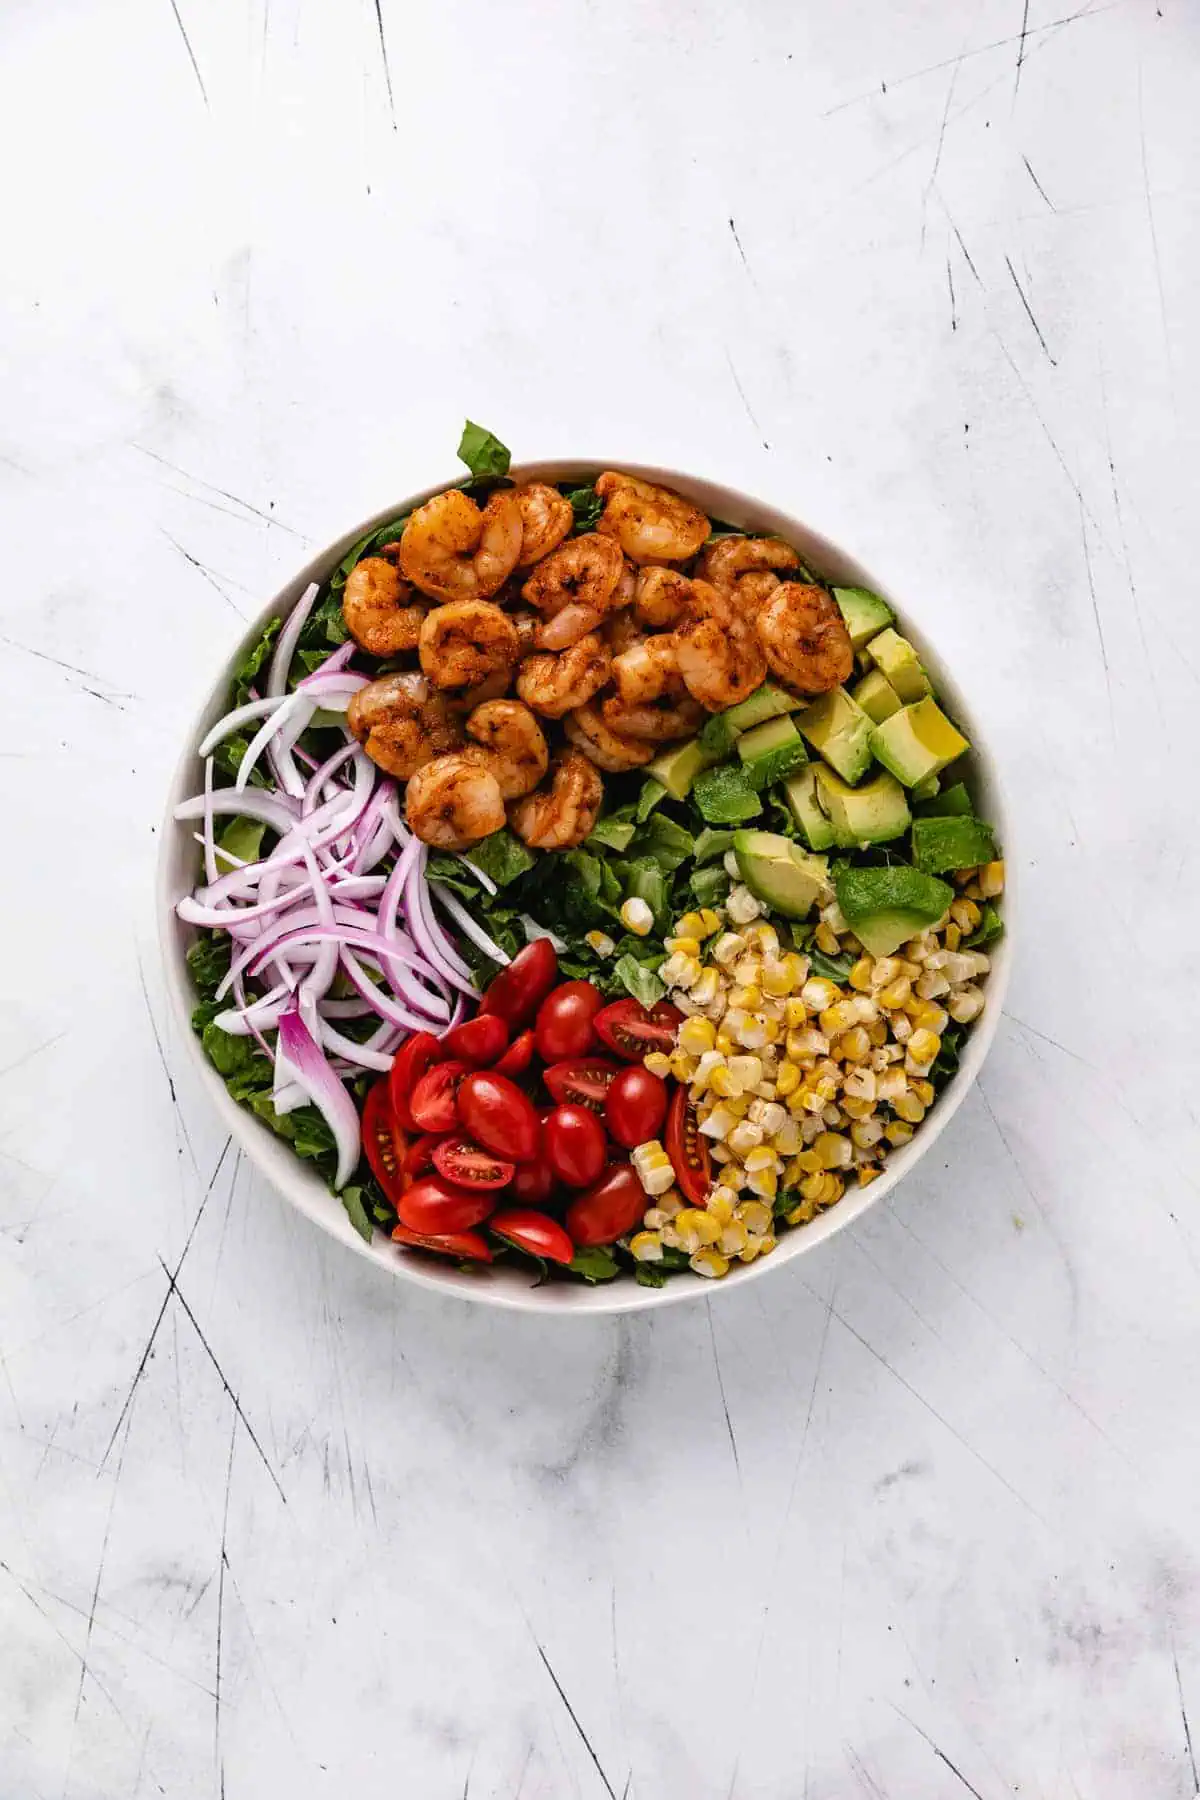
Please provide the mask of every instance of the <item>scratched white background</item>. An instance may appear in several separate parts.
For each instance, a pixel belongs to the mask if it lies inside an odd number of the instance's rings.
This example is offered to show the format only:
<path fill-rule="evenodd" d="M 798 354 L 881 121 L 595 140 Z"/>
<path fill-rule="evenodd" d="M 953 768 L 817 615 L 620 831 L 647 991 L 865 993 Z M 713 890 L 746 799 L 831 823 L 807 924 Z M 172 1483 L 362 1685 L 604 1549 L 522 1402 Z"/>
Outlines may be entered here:
<path fill-rule="evenodd" d="M 0 224 L 6 296 L 0 326 L 0 818 L 4 819 L 0 1143 L 0 1787 L 2 1800 L 251 1799 L 578 1800 L 1192 1800 L 1200 1720 L 1200 1167 L 1196 1104 L 1197 330 L 1200 14 L 1192 0 L 792 0 L 381 0 L 5 0 L 0 10 Z M 415 1295 L 321 1238 L 251 1177 L 217 1132 L 165 1015 L 151 897 L 156 820 L 183 725 L 248 613 L 314 548 L 370 509 L 447 471 L 467 411 L 528 456 L 572 452 L 692 464 L 800 510 L 906 592 L 976 701 L 1018 803 L 1028 933 L 988 1074 L 924 1168 L 856 1231 L 775 1278 L 655 1318 L 546 1325 Z"/>

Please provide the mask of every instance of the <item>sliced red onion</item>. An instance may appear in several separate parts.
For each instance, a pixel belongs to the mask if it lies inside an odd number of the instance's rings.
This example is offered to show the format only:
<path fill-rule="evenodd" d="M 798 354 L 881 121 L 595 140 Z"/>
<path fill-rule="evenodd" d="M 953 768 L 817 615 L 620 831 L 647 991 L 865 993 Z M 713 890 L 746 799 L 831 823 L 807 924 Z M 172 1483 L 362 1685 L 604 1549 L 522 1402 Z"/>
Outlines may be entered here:
<path fill-rule="evenodd" d="M 312 968 L 301 981 L 300 989 L 302 996 L 315 998 L 326 993 L 339 966 L 337 945 L 331 942 L 323 945 L 321 954 Z M 317 912 L 322 925 L 334 925 L 334 906 L 311 848 L 306 848 L 305 862 L 310 876 L 310 885 Z"/>
<path fill-rule="evenodd" d="M 318 584 L 312 582 L 301 596 L 283 625 L 273 653 L 266 682 L 266 694 L 273 696 L 282 695 L 286 690 L 292 661 L 297 643 L 319 592 Z"/>
<path fill-rule="evenodd" d="M 343 671 L 357 650 L 357 646 L 351 639 L 329 655 L 324 662 L 309 674 L 301 678 L 296 684 L 297 689 L 307 687 L 322 676 Z"/>
<path fill-rule="evenodd" d="M 214 838 L 213 793 L 213 760 L 211 756 L 206 756 L 204 770 L 204 808 L 203 839 L 205 872 L 207 881 L 211 884 L 218 879 L 218 873 Z"/>
<path fill-rule="evenodd" d="M 463 966 L 447 935 L 433 913 L 432 906 L 423 882 L 410 876 L 405 891 L 406 918 L 419 951 L 453 987 L 476 998 L 477 991 L 468 973 L 459 972 Z"/>
<path fill-rule="evenodd" d="M 240 762 L 235 782 L 235 790 L 240 792 L 245 789 L 249 776 L 262 753 L 270 742 L 297 714 L 303 713 L 311 718 L 312 704 L 304 695 L 293 694 L 280 704 L 251 741 Z M 299 795 L 303 795 L 304 785 L 297 771 L 292 768 L 292 779 L 298 786 Z M 285 791 L 295 793 L 297 788 L 285 785 Z"/>
<path fill-rule="evenodd" d="M 219 815 L 240 815 L 260 820 L 281 836 L 286 836 L 299 824 L 298 816 L 284 796 L 252 789 L 239 793 L 230 787 L 214 790 L 211 804 L 213 813 Z M 181 802 L 174 810 L 174 819 L 181 821 L 204 819 L 206 804 L 204 796 L 200 795 Z"/>
<path fill-rule="evenodd" d="M 465 855 L 459 854 L 458 859 L 479 882 L 486 892 L 493 897 L 499 891 L 495 882 L 475 863 Z"/>
<path fill-rule="evenodd" d="M 450 1027 L 449 1007 L 440 1019 L 411 1010 L 396 1003 L 373 983 L 352 952 L 344 947 L 341 954 L 342 963 L 347 975 L 363 997 L 382 1018 L 410 1032 L 435 1030 L 444 1031 Z"/>
<path fill-rule="evenodd" d="M 215 723 L 198 746 L 197 754 L 203 757 L 209 755 L 218 744 L 244 724 L 263 717 L 276 711 L 282 702 L 282 696 L 270 696 L 266 698 L 252 700 L 231 710 Z"/>
<path fill-rule="evenodd" d="M 527 943 L 531 943 L 540 938 L 547 938 L 556 952 L 562 955 L 569 946 L 560 936 L 548 928 L 541 925 L 528 914 L 520 914 L 521 922 L 524 929 Z"/>
<path fill-rule="evenodd" d="M 484 953 L 501 966 L 507 966 L 511 959 L 477 923 L 459 901 L 445 885 L 436 881 L 429 881 L 428 886 L 440 904 L 449 912 L 461 929 Z"/>
<path fill-rule="evenodd" d="M 357 1165 L 361 1147 L 359 1118 L 353 1101 L 297 1012 L 284 1012 L 279 1021 L 279 1038 L 296 1083 L 303 1088 L 329 1125 L 337 1146 L 338 1157 L 333 1186 L 338 1190 L 348 1182 Z"/>
<path fill-rule="evenodd" d="M 351 742 L 343 746 L 318 767 L 305 785 L 302 803 L 302 811 L 306 817 L 311 815 L 319 803 L 324 786 L 339 769 L 354 756 L 355 744 Z"/>
<path fill-rule="evenodd" d="M 309 1103 L 309 1096 L 305 1088 L 291 1081 L 272 1093 L 272 1107 L 277 1116 L 283 1117 Z"/>

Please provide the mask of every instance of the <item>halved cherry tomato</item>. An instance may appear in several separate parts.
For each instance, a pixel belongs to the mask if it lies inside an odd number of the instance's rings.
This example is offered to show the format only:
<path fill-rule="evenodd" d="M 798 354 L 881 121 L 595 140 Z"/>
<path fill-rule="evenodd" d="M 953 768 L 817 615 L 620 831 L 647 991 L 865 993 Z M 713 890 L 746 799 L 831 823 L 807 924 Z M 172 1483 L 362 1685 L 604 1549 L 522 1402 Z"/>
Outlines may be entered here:
<path fill-rule="evenodd" d="M 657 1137 L 666 1112 L 668 1096 L 666 1083 L 641 1065 L 632 1065 L 621 1070 L 609 1086 L 605 1103 L 605 1119 L 609 1132 L 621 1144 L 629 1149 Z"/>
<path fill-rule="evenodd" d="M 431 1173 L 412 1183 L 400 1197 L 396 1207 L 400 1221 L 411 1229 L 429 1235 L 438 1236 L 471 1229 L 489 1216 L 495 1204 L 495 1196 L 491 1191 L 461 1188 L 444 1180 L 439 1173 Z"/>
<path fill-rule="evenodd" d="M 394 1205 L 403 1188 L 407 1143 L 404 1133 L 396 1124 L 386 1078 L 382 1078 L 370 1088 L 364 1107 L 362 1121 L 362 1141 L 369 1165 L 384 1194 Z"/>
<path fill-rule="evenodd" d="M 584 1107 L 568 1104 L 556 1108 L 550 1115 L 543 1129 L 543 1156 L 553 1172 L 565 1185 L 575 1188 L 588 1187 L 598 1178 L 604 1166 L 606 1149 L 604 1129 L 595 1114 Z"/>
<path fill-rule="evenodd" d="M 669 1051 L 674 1043 L 676 1031 L 682 1022 L 682 1014 L 666 1000 L 660 1001 L 649 1011 L 636 1000 L 630 997 L 605 1006 L 593 1021 L 595 1032 L 605 1045 L 626 1060 L 640 1062 L 646 1054 L 655 1051 Z"/>
<path fill-rule="evenodd" d="M 459 1061 L 448 1061 L 435 1064 L 421 1076 L 410 1096 L 409 1108 L 415 1126 L 424 1132 L 443 1133 L 452 1130 L 457 1123 L 456 1094 L 460 1084 L 468 1072 L 467 1064 Z"/>
<path fill-rule="evenodd" d="M 493 1215 L 488 1228 L 496 1235 L 533 1255 L 562 1264 L 570 1264 L 574 1254 L 574 1244 L 562 1226 L 544 1214 L 533 1210 L 515 1209 Z"/>
<path fill-rule="evenodd" d="M 517 1163 L 530 1161 L 538 1155 L 541 1133 L 539 1118 L 527 1096 L 509 1079 L 492 1071 L 476 1071 L 466 1074 L 458 1090 L 457 1102 L 459 1119 L 470 1136 L 486 1150 Z"/>
<path fill-rule="evenodd" d="M 459 1132 L 438 1140 L 432 1154 L 435 1167 L 446 1180 L 456 1185 L 472 1189 L 496 1190 L 505 1187 L 511 1182 L 516 1165 L 483 1149 L 463 1133 Z"/>
<path fill-rule="evenodd" d="M 593 1044 L 593 1021 L 604 1005 L 603 997 L 593 984 L 584 980 L 572 980 L 560 985 L 544 999 L 538 1011 L 535 1028 L 537 1050 L 545 1062 L 553 1063 L 561 1059 L 583 1055 Z"/>
<path fill-rule="evenodd" d="M 525 1072 L 532 1062 L 535 1046 L 535 1036 L 532 1029 L 526 1029 L 517 1036 L 493 1065 L 494 1072 L 513 1078 Z"/>
<path fill-rule="evenodd" d="M 491 1067 L 501 1055 L 508 1042 L 508 1027 L 498 1014 L 481 1014 L 450 1030 L 441 1041 L 445 1057 L 461 1060 L 475 1067 Z"/>
<path fill-rule="evenodd" d="M 406 1041 L 396 1055 L 388 1078 L 394 1116 L 398 1124 L 405 1130 L 418 1129 L 410 1110 L 411 1096 L 419 1080 L 430 1066 L 444 1058 L 441 1041 L 430 1032 L 417 1032 Z"/>
<path fill-rule="evenodd" d="M 497 1014 L 514 1031 L 528 1024 L 554 984 L 557 974 L 557 956 L 549 938 L 538 938 L 528 945 L 503 969 L 495 976 L 482 998 L 479 1010 L 481 1015 Z"/>
<path fill-rule="evenodd" d="M 434 1167 L 433 1150 L 441 1140 L 438 1133 L 424 1133 L 411 1143 L 404 1158 L 402 1169 L 402 1177 L 406 1185 L 417 1177 L 426 1173 Z"/>
<path fill-rule="evenodd" d="M 694 1205 L 702 1204 L 707 1194 L 711 1180 L 711 1161 L 707 1138 L 699 1132 L 694 1110 L 687 1089 L 678 1086 L 671 1099 L 667 1117 L 665 1147 L 673 1165 L 678 1183 L 686 1199 Z"/>
<path fill-rule="evenodd" d="M 607 1088 L 619 1072 L 621 1064 L 597 1054 L 558 1062 L 545 1069 L 543 1075 L 544 1084 L 555 1102 L 587 1106 L 596 1113 L 603 1110 Z"/>
<path fill-rule="evenodd" d="M 405 1245 L 452 1257 L 458 1260 L 480 1261 L 489 1263 L 493 1261 L 493 1251 L 482 1236 L 472 1231 L 467 1231 L 434 1236 L 415 1231 L 403 1224 L 397 1224 L 391 1233 L 392 1239 Z"/>
<path fill-rule="evenodd" d="M 522 1206 L 543 1210 L 550 1204 L 556 1189 L 555 1177 L 547 1162 L 540 1158 L 517 1166 L 509 1190 L 514 1201 L 519 1201 Z"/>
<path fill-rule="evenodd" d="M 627 1162 L 613 1166 L 586 1192 L 573 1201 L 566 1213 L 566 1226 L 575 1244 L 581 1248 L 609 1244 L 632 1230 L 640 1223 L 648 1204 L 647 1197 L 632 1166 Z"/>

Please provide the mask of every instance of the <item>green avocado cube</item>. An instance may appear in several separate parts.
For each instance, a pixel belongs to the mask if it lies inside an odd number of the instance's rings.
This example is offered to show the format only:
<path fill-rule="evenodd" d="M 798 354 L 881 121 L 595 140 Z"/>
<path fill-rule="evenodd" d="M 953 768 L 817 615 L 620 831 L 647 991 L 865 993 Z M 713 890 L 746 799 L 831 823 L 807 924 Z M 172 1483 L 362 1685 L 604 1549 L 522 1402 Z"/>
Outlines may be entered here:
<path fill-rule="evenodd" d="M 774 911 L 788 918 L 804 918 L 817 902 L 825 903 L 831 892 L 827 859 L 807 853 L 791 840 L 779 834 L 752 830 L 737 832 L 734 841 L 734 852 L 742 880 L 754 894 Z"/>
<path fill-rule="evenodd" d="M 931 874 L 976 867 L 997 860 L 997 850 L 991 827 L 972 815 L 922 817 L 914 821 L 912 829 L 913 861 L 917 868 Z"/>
<path fill-rule="evenodd" d="M 740 734 L 768 720 L 796 711 L 802 703 L 796 696 L 769 681 L 764 683 L 743 701 L 708 719 L 700 735 L 701 742 L 715 761 L 728 754 Z"/>
<path fill-rule="evenodd" d="M 967 815 L 973 813 L 973 805 L 966 786 L 959 782 L 923 801 L 917 809 L 921 817 Z M 914 802 L 919 800 L 918 786 L 911 791 Z"/>
<path fill-rule="evenodd" d="M 893 629 L 888 627 L 866 645 L 867 654 L 905 704 L 920 700 L 931 692 L 931 685 L 912 644 Z"/>
<path fill-rule="evenodd" d="M 817 786 L 818 764 L 807 764 L 783 783 L 787 804 L 810 850 L 820 852 L 832 847 L 836 841 L 833 826 L 820 805 Z"/>
<path fill-rule="evenodd" d="M 790 774 L 794 769 L 808 760 L 804 741 L 789 717 L 777 717 L 745 732 L 737 739 L 736 748 L 747 779 L 755 789 L 759 791 Z"/>
<path fill-rule="evenodd" d="M 759 816 L 762 810 L 761 801 L 740 767 L 724 765 L 703 771 L 696 779 L 692 791 L 692 796 L 703 818 L 710 824 L 725 825 L 742 823 Z"/>
<path fill-rule="evenodd" d="M 821 756 L 844 780 L 853 785 L 860 779 L 870 765 L 872 721 L 844 689 L 838 687 L 819 697 L 797 715 L 796 722 L 802 734 Z"/>
<path fill-rule="evenodd" d="M 817 790 L 821 806 L 832 827 L 837 845 L 843 849 L 890 841 L 904 835 L 911 822 L 909 807 L 902 785 L 885 770 L 856 788 L 845 783 L 833 772 L 823 767 L 817 771 Z"/>
<path fill-rule="evenodd" d="M 891 685 L 878 669 L 872 669 L 860 680 L 851 692 L 856 702 L 875 724 L 881 723 L 900 709 L 903 703 Z"/>
<path fill-rule="evenodd" d="M 880 596 L 860 587 L 835 587 L 831 590 L 841 612 L 853 645 L 856 651 L 891 623 L 895 616 L 891 608 Z"/>
<path fill-rule="evenodd" d="M 876 957 L 890 956 L 899 946 L 936 923 L 948 909 L 956 893 L 950 885 L 907 864 L 894 864 L 887 867 L 857 867 L 847 864 L 835 869 L 836 896 L 843 916 L 868 953 Z"/>
<path fill-rule="evenodd" d="M 907 706 L 870 732 L 870 748 L 879 762 L 906 786 L 911 787 L 940 771 L 971 747 L 968 740 L 960 734 L 930 696 Z"/>
<path fill-rule="evenodd" d="M 704 746 L 701 738 L 695 738 L 682 744 L 672 746 L 655 758 L 648 766 L 646 772 L 660 783 L 674 799 L 682 801 L 687 797 L 697 776 L 720 759 Z"/>

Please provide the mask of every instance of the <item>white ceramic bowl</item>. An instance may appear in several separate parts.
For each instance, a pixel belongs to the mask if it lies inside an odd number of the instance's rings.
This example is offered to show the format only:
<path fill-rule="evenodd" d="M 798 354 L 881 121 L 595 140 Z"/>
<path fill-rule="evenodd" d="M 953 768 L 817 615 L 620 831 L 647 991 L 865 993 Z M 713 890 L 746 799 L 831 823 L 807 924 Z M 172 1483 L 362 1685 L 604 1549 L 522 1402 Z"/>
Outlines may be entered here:
<path fill-rule="evenodd" d="M 659 1289 L 644 1288 L 625 1277 L 599 1287 L 557 1281 L 535 1288 L 528 1273 L 510 1265 L 470 1274 L 400 1250 L 381 1232 L 369 1246 L 354 1232 L 339 1201 L 311 1168 L 263 1123 L 233 1101 L 189 1027 L 194 998 L 184 956 L 193 933 L 176 918 L 175 903 L 194 886 L 198 855 L 191 827 L 174 822 L 172 811 L 180 800 L 203 789 L 203 770 L 194 747 L 226 708 L 232 671 L 271 618 L 288 613 L 310 582 L 323 580 L 361 536 L 451 485 L 460 473 L 361 522 L 311 560 L 256 617 L 219 672 L 204 706 L 188 728 L 183 752 L 171 785 L 159 859 L 159 921 L 168 985 L 187 1050 L 227 1127 L 253 1164 L 292 1205 L 331 1235 L 401 1279 L 477 1302 L 529 1312 L 569 1315 L 614 1313 L 655 1308 L 710 1296 L 782 1270 L 879 1203 L 935 1144 L 978 1075 L 1000 1019 L 1010 962 L 1015 898 L 1010 881 L 1004 902 L 1006 932 L 995 948 L 986 988 L 988 1006 L 966 1040 L 960 1068 L 908 1145 L 890 1155 L 881 1177 L 865 1189 L 855 1189 L 806 1227 L 785 1231 L 770 1258 L 736 1268 L 719 1284 L 679 1275 Z M 740 492 L 678 470 L 615 461 L 574 459 L 522 465 L 511 472 L 520 479 L 584 480 L 600 468 L 617 467 L 687 494 L 710 515 L 753 530 L 778 533 L 795 546 L 808 566 L 827 580 L 870 588 L 890 599 L 948 707 L 974 744 L 966 776 L 982 816 L 993 823 L 1013 869 L 1010 823 L 993 765 L 977 738 L 971 710 L 932 644 L 922 635 L 910 609 L 850 556 L 792 516 Z"/>

